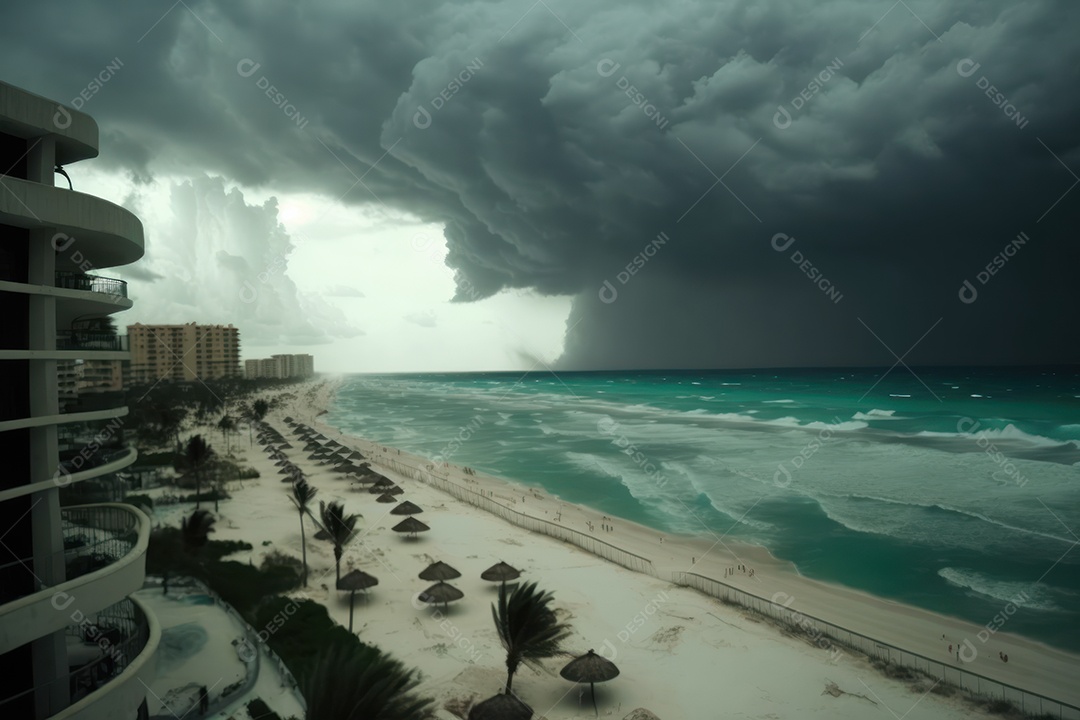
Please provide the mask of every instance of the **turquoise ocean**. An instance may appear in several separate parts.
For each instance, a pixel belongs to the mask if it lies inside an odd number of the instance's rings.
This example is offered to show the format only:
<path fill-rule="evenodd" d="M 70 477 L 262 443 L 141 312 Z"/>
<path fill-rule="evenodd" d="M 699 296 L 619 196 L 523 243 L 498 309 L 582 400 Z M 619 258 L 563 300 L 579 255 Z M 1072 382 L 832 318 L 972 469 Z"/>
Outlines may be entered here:
<path fill-rule="evenodd" d="M 1080 649 L 1080 370 L 1056 368 L 999 369 L 919 368 L 912 372 L 882 369 L 348 375 L 326 420 L 345 431 L 429 457 L 437 457 L 543 489 L 559 497 L 671 533 L 726 535 L 763 546 L 804 574 L 986 625 L 1012 601 L 1018 609 L 1003 629 L 1067 649 Z"/>

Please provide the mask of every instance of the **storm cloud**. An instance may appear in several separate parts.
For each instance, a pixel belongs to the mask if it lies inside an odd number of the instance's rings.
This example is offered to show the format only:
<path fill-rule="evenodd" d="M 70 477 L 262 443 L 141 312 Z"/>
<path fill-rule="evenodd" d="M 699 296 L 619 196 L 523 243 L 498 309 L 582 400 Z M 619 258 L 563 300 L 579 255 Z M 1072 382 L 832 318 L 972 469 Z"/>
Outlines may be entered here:
<path fill-rule="evenodd" d="M 692 1 L 666 5 L 603 2 L 323 3 L 316 7 L 282 2 L 203 2 L 176 4 L 39 3 L 5 10 L 0 56 L 8 81 L 81 106 L 102 124 L 102 160 L 146 183 L 157 174 L 219 175 L 251 187 L 320 193 L 330 200 L 369 205 L 441 225 L 463 303 L 515 287 L 573 296 L 562 367 L 709 367 L 907 363 L 1076 362 L 1077 245 L 1080 102 L 1080 5 L 1064 2 L 833 0 Z M 265 261 L 250 247 L 236 257 L 253 268 Z M 49 52 L 27 27 L 50 28 Z"/>

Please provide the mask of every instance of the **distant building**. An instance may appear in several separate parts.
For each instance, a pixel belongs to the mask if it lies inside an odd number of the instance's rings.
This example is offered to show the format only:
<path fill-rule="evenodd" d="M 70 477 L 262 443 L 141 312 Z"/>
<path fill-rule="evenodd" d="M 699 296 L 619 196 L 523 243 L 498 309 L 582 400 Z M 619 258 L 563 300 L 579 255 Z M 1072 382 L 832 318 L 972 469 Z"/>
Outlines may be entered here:
<path fill-rule="evenodd" d="M 79 360 L 57 360 L 58 396 L 61 409 L 66 412 L 96 409 L 86 405 L 95 399 L 87 396 L 117 392 L 123 390 L 122 371 L 122 360 L 77 359 Z"/>
<path fill-rule="evenodd" d="M 299 379 L 312 377 L 314 373 L 314 363 L 313 356 L 306 354 L 279 354 L 266 359 L 258 359 L 246 360 L 244 366 L 244 378 L 249 379 Z"/>
<path fill-rule="evenodd" d="M 148 384 L 163 381 L 187 382 L 215 380 L 241 376 L 239 330 L 231 325 L 200 325 L 193 323 L 178 325 L 145 325 L 136 323 L 127 327 L 131 360 L 124 379 L 126 385 Z"/>

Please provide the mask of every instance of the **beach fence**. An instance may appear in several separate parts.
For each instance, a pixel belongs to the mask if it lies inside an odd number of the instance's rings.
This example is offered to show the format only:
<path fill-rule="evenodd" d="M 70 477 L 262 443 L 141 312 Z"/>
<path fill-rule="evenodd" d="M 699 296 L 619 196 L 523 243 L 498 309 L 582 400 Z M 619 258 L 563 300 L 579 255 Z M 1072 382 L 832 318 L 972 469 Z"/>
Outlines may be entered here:
<path fill-rule="evenodd" d="M 456 498 L 500 517 L 527 530 L 547 535 L 575 545 L 593 554 L 631 570 L 656 576 L 651 560 L 623 549 L 589 534 L 566 527 L 555 522 L 532 516 L 513 509 L 493 498 L 437 475 L 431 470 L 391 458 L 380 458 L 377 463 L 409 478 L 423 482 L 450 494 Z"/>
<path fill-rule="evenodd" d="M 676 571 L 670 577 L 672 584 L 693 588 L 724 602 L 735 604 L 800 631 L 819 647 L 830 651 L 841 646 L 897 666 L 911 669 L 978 696 L 1010 702 L 1027 714 L 1071 720 L 1080 720 L 1080 708 L 1054 699 L 994 680 L 974 672 L 897 647 L 816 617 L 804 614 L 766 598 L 752 594 L 716 579 L 690 572 Z M 526 529 L 561 539 L 629 569 L 659 577 L 649 559 L 624 550 L 588 534 L 519 512 L 490 497 L 436 474 L 434 465 L 418 466 L 385 456 L 375 462 L 405 476 L 428 484 Z"/>
<path fill-rule="evenodd" d="M 796 610 L 771 600 L 745 591 L 718 580 L 692 572 L 678 571 L 672 573 L 671 581 L 677 585 L 694 588 L 723 602 L 735 604 L 800 631 L 814 644 L 826 650 L 831 650 L 835 644 L 897 666 L 909 668 L 976 695 L 1010 702 L 1027 714 L 1074 720 L 1080 720 L 1080 708 L 988 678 L 980 674 L 884 643 L 862 634 Z"/>

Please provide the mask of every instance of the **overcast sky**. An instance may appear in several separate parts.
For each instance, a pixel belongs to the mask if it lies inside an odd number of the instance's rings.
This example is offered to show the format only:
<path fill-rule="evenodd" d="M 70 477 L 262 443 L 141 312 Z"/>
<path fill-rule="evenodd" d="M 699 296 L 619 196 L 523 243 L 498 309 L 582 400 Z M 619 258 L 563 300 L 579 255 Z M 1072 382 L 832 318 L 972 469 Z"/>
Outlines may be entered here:
<path fill-rule="evenodd" d="M 45 1 L 3 7 L 0 34 L 2 79 L 91 113 L 101 128 L 101 158 L 69 168 L 76 189 L 106 196 L 138 212 L 147 230 L 147 257 L 135 266 L 103 272 L 128 279 L 137 305 L 120 322 L 232 322 L 241 328 L 246 358 L 278 352 L 313 352 L 322 371 L 851 365 L 1077 362 L 1080 170 L 1080 2 L 1046 0 L 689 0 L 673 3 L 543 0 L 384 3 L 193 0 L 130 3 Z"/>

